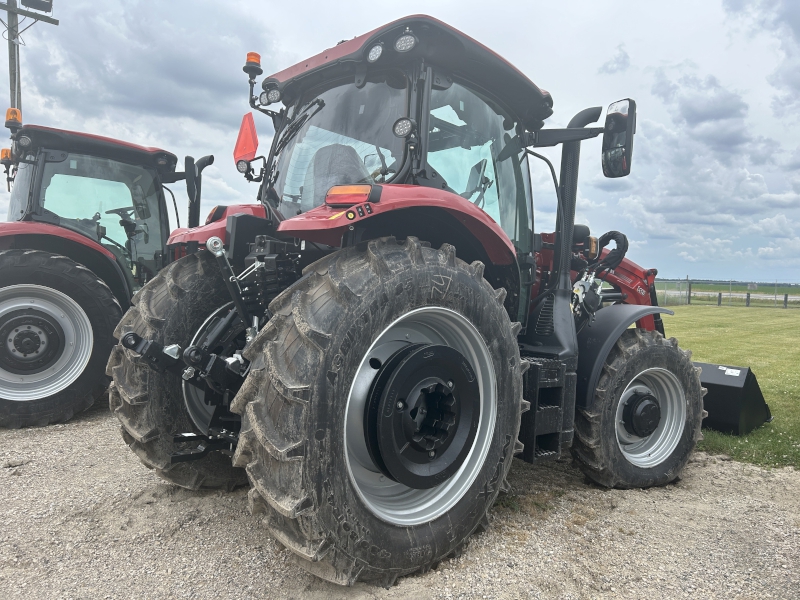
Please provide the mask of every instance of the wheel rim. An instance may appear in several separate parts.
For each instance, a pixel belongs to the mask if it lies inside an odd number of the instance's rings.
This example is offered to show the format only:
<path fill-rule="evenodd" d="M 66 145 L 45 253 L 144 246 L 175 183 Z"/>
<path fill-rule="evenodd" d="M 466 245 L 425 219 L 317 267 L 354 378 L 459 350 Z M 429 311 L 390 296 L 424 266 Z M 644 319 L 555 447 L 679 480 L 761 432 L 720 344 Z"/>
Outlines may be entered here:
<path fill-rule="evenodd" d="M 480 472 L 491 444 L 496 416 L 496 379 L 489 349 L 479 332 L 466 318 L 451 310 L 439 307 L 425 307 L 410 312 L 397 319 L 382 332 L 369 348 L 359 366 L 349 392 L 345 418 L 344 440 L 346 461 L 350 478 L 364 504 L 380 519 L 395 524 L 405 526 L 429 522 L 445 513 L 462 498 Z M 475 435 L 467 455 L 458 471 L 440 485 L 426 489 L 414 489 L 386 477 L 371 459 L 365 438 L 365 412 L 372 383 L 378 371 L 373 365 L 384 362 L 396 352 L 409 344 L 431 344 L 448 346 L 460 352 L 473 367 L 480 395 L 479 406 L 480 414 Z"/>
<path fill-rule="evenodd" d="M 627 461 L 642 468 L 652 468 L 664 462 L 676 448 L 683 434 L 687 412 L 685 394 L 683 388 L 675 374 L 663 368 L 651 368 L 640 373 L 628 384 L 621 397 L 616 409 L 616 432 L 618 445 Z M 660 412 L 660 419 L 656 428 L 650 435 L 642 437 L 631 431 L 626 425 L 626 406 L 640 398 L 647 396 L 653 397 L 657 401 Z"/>
<path fill-rule="evenodd" d="M 81 307 L 69 296 L 51 288 L 30 284 L 19 284 L 0 289 L 0 332 L 3 336 L 0 340 L 0 398 L 14 401 L 31 401 L 49 397 L 65 389 L 79 378 L 88 363 L 93 350 L 93 333 L 90 321 Z"/>

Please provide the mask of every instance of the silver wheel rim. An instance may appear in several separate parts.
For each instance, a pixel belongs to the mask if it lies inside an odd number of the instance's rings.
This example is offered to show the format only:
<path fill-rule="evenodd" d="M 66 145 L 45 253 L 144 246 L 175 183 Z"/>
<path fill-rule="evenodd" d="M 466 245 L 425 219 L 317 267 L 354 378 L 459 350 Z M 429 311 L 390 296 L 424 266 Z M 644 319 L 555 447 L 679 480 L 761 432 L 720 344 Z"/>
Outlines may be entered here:
<path fill-rule="evenodd" d="M 479 332 L 465 317 L 449 309 L 438 307 L 425 307 L 410 312 L 397 319 L 382 332 L 369 348 L 359 366 L 349 392 L 345 418 L 344 444 L 347 466 L 350 478 L 361 499 L 371 512 L 384 521 L 398 525 L 407 526 L 429 522 L 444 514 L 462 498 L 477 477 L 485 460 L 492 440 L 496 416 L 496 379 L 489 349 Z M 447 345 L 457 350 L 471 362 L 477 376 L 480 392 L 480 415 L 477 433 L 467 457 L 459 470 L 445 482 L 433 488 L 421 490 L 411 488 L 385 477 L 370 459 L 365 440 L 364 427 L 364 413 L 369 387 L 378 371 L 369 365 L 372 358 L 383 362 L 404 345 L 421 343 Z"/>
<path fill-rule="evenodd" d="M 56 362 L 42 371 L 29 374 L 19 374 L 8 371 L 0 367 L 0 398 L 8 400 L 25 402 L 49 397 L 65 389 L 77 380 L 87 365 L 91 356 L 93 347 L 93 333 L 90 321 L 81 307 L 71 298 L 63 293 L 48 287 L 30 284 L 19 284 L 0 289 L 0 325 L 8 314 L 20 310 L 33 308 L 56 321 L 63 331 L 64 339 L 64 347 Z"/>
<path fill-rule="evenodd" d="M 685 425 L 687 413 L 686 399 L 683 388 L 675 374 L 663 368 L 652 368 L 641 372 L 628 384 L 621 397 L 616 409 L 616 432 L 618 445 L 623 455 L 631 464 L 643 468 L 651 468 L 659 465 L 669 458 L 677 446 L 682 436 Z M 639 437 L 627 431 L 623 423 L 623 413 L 626 402 L 636 393 L 652 395 L 657 399 L 661 413 L 661 418 L 655 431 L 647 437 Z"/>

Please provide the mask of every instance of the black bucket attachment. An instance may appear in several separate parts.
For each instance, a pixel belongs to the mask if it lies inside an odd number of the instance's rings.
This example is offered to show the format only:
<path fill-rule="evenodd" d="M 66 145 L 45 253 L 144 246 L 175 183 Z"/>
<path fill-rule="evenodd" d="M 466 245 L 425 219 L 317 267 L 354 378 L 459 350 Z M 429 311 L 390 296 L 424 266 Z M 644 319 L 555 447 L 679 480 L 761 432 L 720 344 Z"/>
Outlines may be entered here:
<path fill-rule="evenodd" d="M 704 398 L 704 407 L 708 414 L 701 425 L 721 432 L 737 435 L 744 435 L 772 419 L 769 407 L 766 403 L 755 376 L 749 368 L 694 362 L 695 366 L 703 369 L 700 375 L 701 385 L 709 390 Z"/>

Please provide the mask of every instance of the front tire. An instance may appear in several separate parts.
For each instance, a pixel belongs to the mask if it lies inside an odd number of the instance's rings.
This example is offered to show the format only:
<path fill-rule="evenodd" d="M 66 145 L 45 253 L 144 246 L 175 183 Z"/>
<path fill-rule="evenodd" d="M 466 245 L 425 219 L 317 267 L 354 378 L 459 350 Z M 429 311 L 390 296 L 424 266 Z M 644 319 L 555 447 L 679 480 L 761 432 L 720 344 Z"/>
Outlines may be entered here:
<path fill-rule="evenodd" d="M 231 407 L 244 418 L 234 464 L 246 467 L 252 486 L 250 497 L 253 514 L 261 514 L 274 537 L 291 550 L 305 569 L 322 578 L 346 586 L 362 580 L 388 586 L 400 575 L 427 570 L 444 558 L 459 553 L 472 532 L 488 525 L 487 513 L 504 484 L 516 445 L 522 404 L 521 369 L 516 337 L 519 325 L 512 325 L 503 306 L 504 290 L 495 291 L 483 278 L 483 264 L 458 261 L 451 245 L 434 250 L 409 237 L 402 246 L 390 237 L 339 251 L 306 268 L 305 276 L 271 303 L 273 316 L 246 353 L 252 369 Z M 370 437 L 369 429 L 396 412 L 399 419 L 418 418 L 422 433 L 407 457 L 428 453 L 430 465 L 390 463 L 385 433 Z M 401 398 L 390 393 L 399 374 L 408 372 L 408 389 L 418 390 L 420 396 Z M 449 454 L 461 466 L 448 472 L 444 457 Z M 452 432 L 435 429 L 436 422 L 452 425 Z M 377 414 L 372 410 L 377 397 L 385 398 Z M 422 371 L 411 369 L 412 359 L 420 361 Z M 458 354 L 471 365 L 459 366 Z M 422 419 L 437 410 L 440 417 Z"/>
<path fill-rule="evenodd" d="M 576 411 L 575 436 L 572 453 L 577 465 L 587 477 L 603 486 L 622 488 L 642 488 L 664 485 L 678 478 L 698 440 L 702 439 L 700 428 L 704 415 L 702 399 L 703 395 L 698 371 L 691 362 L 691 353 L 680 349 L 675 338 L 666 339 L 658 332 L 639 329 L 628 329 L 623 333 L 607 357 L 590 406 Z"/>
<path fill-rule="evenodd" d="M 0 426 L 11 428 L 38 426 L 65 421 L 90 407 L 108 384 L 103 368 L 114 341 L 112 333 L 121 316 L 121 308 L 108 286 L 90 270 L 66 257 L 35 250 L 14 249 L 0 253 Z"/>

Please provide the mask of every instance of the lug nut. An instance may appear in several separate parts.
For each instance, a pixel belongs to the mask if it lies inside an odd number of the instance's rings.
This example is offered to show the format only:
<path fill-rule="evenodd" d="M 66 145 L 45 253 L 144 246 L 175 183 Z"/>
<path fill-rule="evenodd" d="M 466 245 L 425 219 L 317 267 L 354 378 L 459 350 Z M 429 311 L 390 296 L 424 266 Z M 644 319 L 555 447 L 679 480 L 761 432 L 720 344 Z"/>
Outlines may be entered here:
<path fill-rule="evenodd" d="M 448 388 L 452 389 L 454 385 L 454 382 L 452 380 L 448 380 L 446 385 L 447 385 Z"/>
<path fill-rule="evenodd" d="M 396 409 L 402 411 L 405 407 L 405 403 L 402 401 L 398 401 L 396 404 Z"/>
<path fill-rule="evenodd" d="M 428 454 L 429 458 L 431 459 L 435 458 L 436 454 L 435 450 L 430 450 Z"/>

